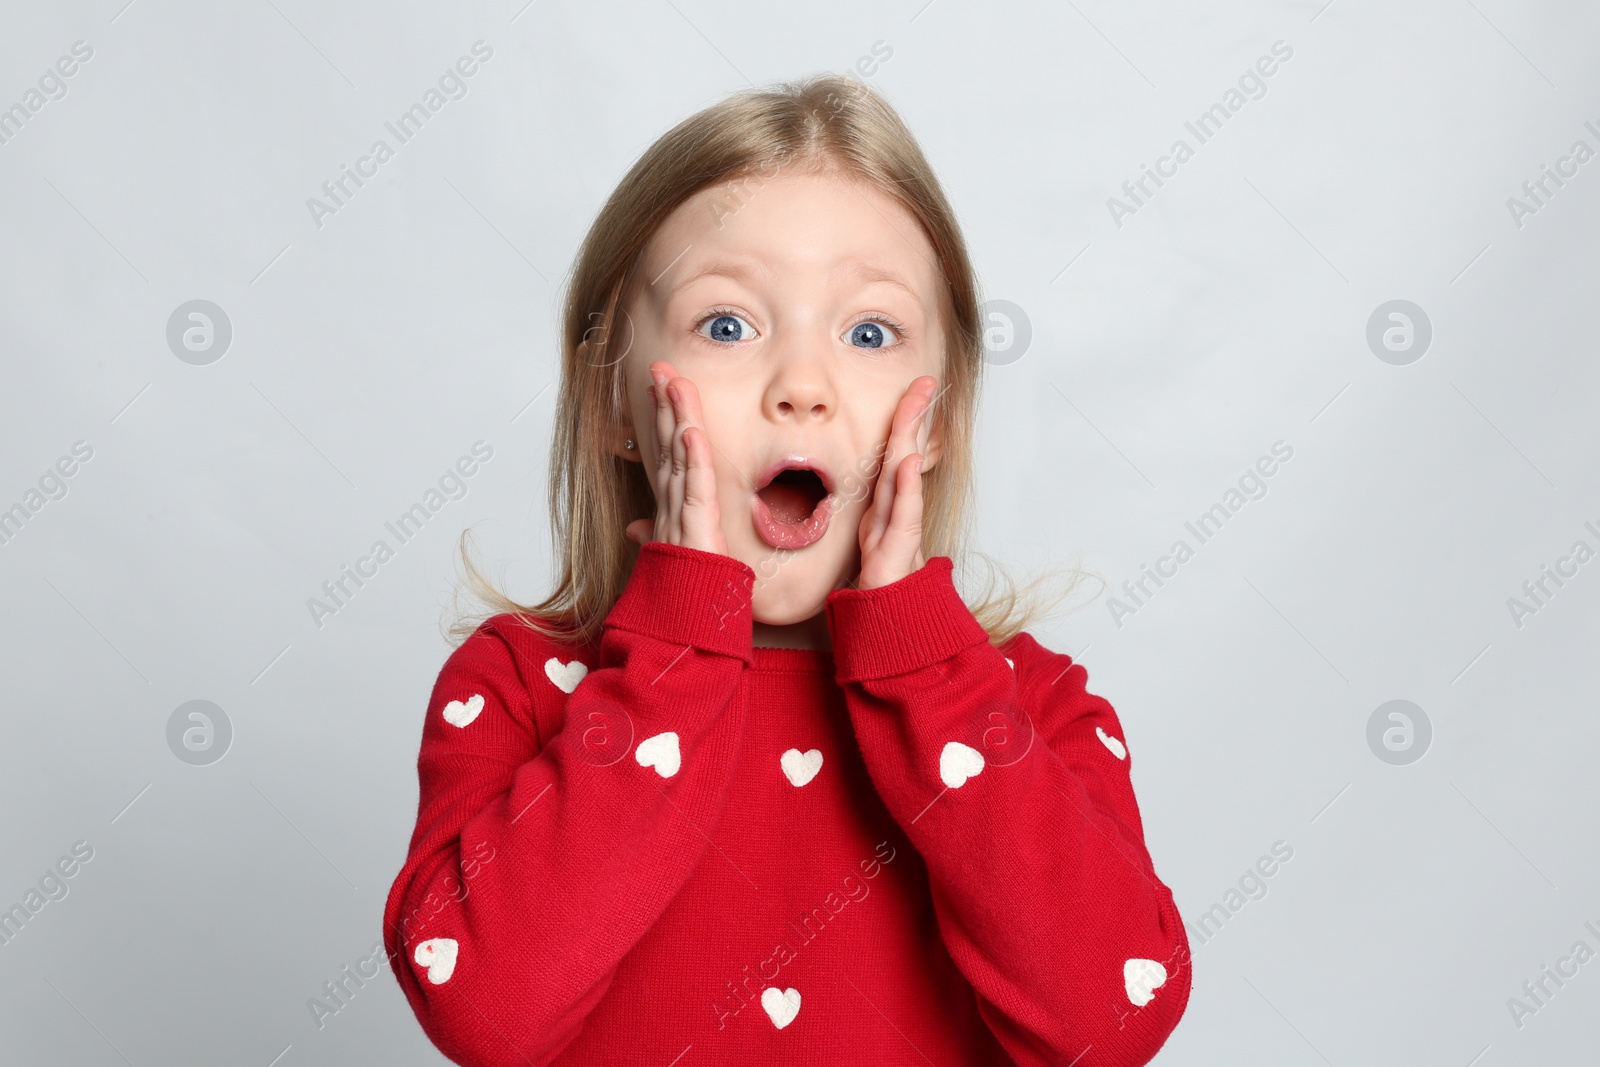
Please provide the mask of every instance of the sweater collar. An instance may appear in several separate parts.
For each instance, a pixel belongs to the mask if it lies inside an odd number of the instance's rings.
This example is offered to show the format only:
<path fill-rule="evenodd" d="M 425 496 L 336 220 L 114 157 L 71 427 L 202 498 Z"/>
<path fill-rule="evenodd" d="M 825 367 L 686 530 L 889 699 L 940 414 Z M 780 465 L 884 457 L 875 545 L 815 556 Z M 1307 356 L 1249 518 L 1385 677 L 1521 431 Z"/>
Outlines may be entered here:
<path fill-rule="evenodd" d="M 827 649 L 802 649 L 755 646 L 752 650 L 753 654 L 750 670 L 772 672 L 797 672 L 822 673 L 831 677 L 834 671 L 833 652 Z"/>

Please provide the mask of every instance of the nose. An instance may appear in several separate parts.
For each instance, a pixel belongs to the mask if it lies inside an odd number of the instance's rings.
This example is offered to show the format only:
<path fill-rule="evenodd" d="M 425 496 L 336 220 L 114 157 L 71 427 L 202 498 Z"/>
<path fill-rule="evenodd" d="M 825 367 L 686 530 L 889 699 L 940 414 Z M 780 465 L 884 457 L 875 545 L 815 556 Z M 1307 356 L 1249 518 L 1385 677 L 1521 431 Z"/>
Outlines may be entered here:
<path fill-rule="evenodd" d="M 767 391 L 765 402 L 768 417 L 776 421 L 792 421 L 802 425 L 829 420 L 837 407 L 834 385 L 827 369 L 825 355 L 815 351 L 801 351 L 797 347 L 775 353 L 778 362 Z"/>
<path fill-rule="evenodd" d="M 796 414 L 818 417 L 826 415 L 829 409 L 829 404 L 817 398 L 818 389 L 810 388 L 788 390 L 785 395 L 792 398 L 779 400 L 776 406 L 779 413 L 786 416 Z"/>

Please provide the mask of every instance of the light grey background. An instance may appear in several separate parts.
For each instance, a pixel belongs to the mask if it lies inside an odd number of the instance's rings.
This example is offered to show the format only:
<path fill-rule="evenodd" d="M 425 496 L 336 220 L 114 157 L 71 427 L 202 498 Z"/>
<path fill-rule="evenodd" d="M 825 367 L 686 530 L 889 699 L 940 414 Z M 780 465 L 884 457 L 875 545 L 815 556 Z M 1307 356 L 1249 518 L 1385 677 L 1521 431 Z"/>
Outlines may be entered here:
<path fill-rule="evenodd" d="M 1594 311 L 1600 160 L 1592 160 L 1519 226 L 1506 202 L 1600 124 L 1599 11 L 1583 5 L 1482 0 L 1119 4 L 831 3 L 763 8 L 725 2 L 366 4 L 106 2 L 7 6 L 0 18 L 0 107 L 12 106 L 80 39 L 94 54 L 0 151 L 1 507 L 11 507 L 80 439 L 94 454 L 0 551 L 5 724 L 0 907 L 10 907 L 79 839 L 95 855 L 0 953 L 0 1023 L 9 1064 L 441 1064 L 386 969 L 319 1030 L 306 1000 L 372 949 L 415 816 L 415 762 L 425 701 L 444 656 L 456 534 L 468 525 L 514 595 L 536 600 L 550 578 L 544 499 L 559 289 L 587 223 L 636 155 L 676 121 L 746 84 L 851 67 L 880 41 L 893 52 L 871 75 L 919 136 L 958 210 L 989 297 L 1014 301 L 1031 320 L 1030 349 L 990 372 L 980 421 L 979 546 L 1021 574 L 1080 550 L 1114 587 L 1137 577 L 1279 439 L 1294 455 L 1135 615 L 1114 621 L 1108 595 L 1036 635 L 1080 657 L 1123 720 L 1154 863 L 1193 925 L 1279 840 L 1294 856 L 1195 950 L 1194 997 L 1159 1064 L 1543 1064 L 1592 1058 L 1600 1015 L 1600 962 L 1589 962 L 1519 1027 L 1506 1002 L 1600 925 L 1594 656 L 1600 561 L 1589 562 L 1519 627 L 1506 602 L 1600 523 Z M 467 487 L 320 629 L 305 605 L 479 439 L 495 450 Z M 481 38 L 494 57 L 320 229 L 305 204 Z M 168 717 L 195 698 L 222 706 L 235 733 L 221 762 L 191 767 L 167 747 Z M 1393 299 L 1414 301 L 1432 321 L 1432 346 L 1409 366 L 1380 361 L 1365 341 L 1368 316 Z M 1390 766 L 1367 746 L 1368 717 L 1389 699 L 1415 701 L 1434 729 L 1421 761 Z M 234 335 L 223 359 L 191 366 L 167 347 L 167 318 L 195 298 L 224 308 Z M 1207 144 L 1184 130 L 1280 39 L 1294 54 Z M 1106 202 L 1182 136 L 1196 155 L 1119 227 Z"/>

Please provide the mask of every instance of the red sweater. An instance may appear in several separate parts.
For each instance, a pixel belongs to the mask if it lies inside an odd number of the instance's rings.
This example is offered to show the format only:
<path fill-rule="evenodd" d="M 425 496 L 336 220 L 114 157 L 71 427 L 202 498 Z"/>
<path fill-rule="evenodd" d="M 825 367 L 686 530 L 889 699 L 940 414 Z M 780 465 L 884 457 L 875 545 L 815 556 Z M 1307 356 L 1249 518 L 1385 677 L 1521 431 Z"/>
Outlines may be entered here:
<path fill-rule="evenodd" d="M 947 556 L 881 589 L 834 591 L 825 602 L 832 651 L 752 648 L 751 568 L 734 558 L 654 541 L 646 544 L 596 646 L 560 645 L 503 614 L 487 621 L 446 660 L 428 706 L 418 763 L 419 811 L 407 858 L 386 900 L 384 940 L 395 975 L 424 1031 L 450 1060 L 473 1067 L 901 1063 L 1091 1066 L 1147 1063 L 1177 1024 L 1190 994 L 1190 948 L 1170 890 L 1157 878 L 1143 840 L 1122 727 L 1108 702 L 1086 691 L 1086 671 L 1023 634 L 995 648 L 956 592 Z"/>

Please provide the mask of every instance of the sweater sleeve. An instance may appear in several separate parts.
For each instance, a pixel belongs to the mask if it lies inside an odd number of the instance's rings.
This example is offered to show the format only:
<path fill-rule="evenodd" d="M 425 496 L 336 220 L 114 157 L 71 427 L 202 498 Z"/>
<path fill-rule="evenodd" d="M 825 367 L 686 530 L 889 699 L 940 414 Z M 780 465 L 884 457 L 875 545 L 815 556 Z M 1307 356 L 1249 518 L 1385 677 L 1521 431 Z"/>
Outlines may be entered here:
<path fill-rule="evenodd" d="M 1165 1041 L 1186 1008 L 1190 987 L 1189 944 L 1171 892 L 1154 873 L 1132 787 L 1123 730 L 1109 702 L 1088 692 L 1085 669 L 1023 637 L 1009 645 L 1019 662 L 1015 666 L 992 644 L 953 586 L 950 557 L 935 557 L 914 574 L 874 590 L 841 589 L 829 595 L 827 611 L 839 681 L 869 774 L 890 811 L 926 863 L 939 931 L 953 960 L 975 990 L 982 1018 L 1021 1067 L 1121 1067 L 1148 1063 Z"/>
<path fill-rule="evenodd" d="M 732 698 L 751 657 L 750 568 L 730 557 L 654 541 L 643 546 L 626 588 L 605 621 L 595 664 L 585 664 L 546 639 L 510 641 L 500 630 L 517 624 L 491 619 L 448 657 L 429 698 L 418 760 L 419 815 L 404 864 L 386 899 L 384 937 L 392 969 L 425 1033 L 452 1062 L 473 1067 L 543 1067 L 574 1039 L 607 989 L 621 960 L 655 923 L 700 862 L 721 816 L 744 724 L 742 703 Z M 539 737 L 539 721 L 565 724 L 551 736 Z"/>

